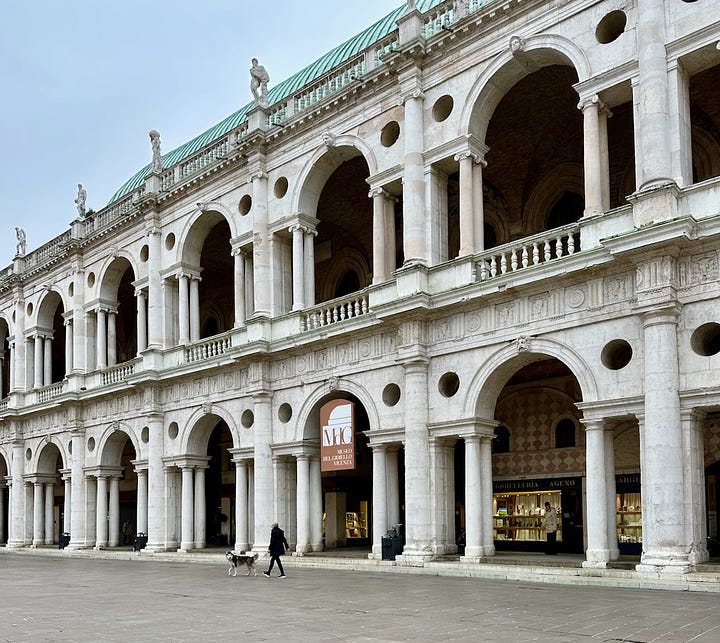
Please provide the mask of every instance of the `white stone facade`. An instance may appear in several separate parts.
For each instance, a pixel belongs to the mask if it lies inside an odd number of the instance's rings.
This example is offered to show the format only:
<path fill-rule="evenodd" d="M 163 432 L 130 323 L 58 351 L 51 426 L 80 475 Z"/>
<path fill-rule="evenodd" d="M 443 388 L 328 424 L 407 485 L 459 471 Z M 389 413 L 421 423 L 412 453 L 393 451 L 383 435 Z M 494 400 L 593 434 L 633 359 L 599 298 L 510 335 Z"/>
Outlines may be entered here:
<path fill-rule="evenodd" d="M 506 545 L 537 545 L 532 520 L 506 530 L 493 489 L 575 486 L 574 508 L 563 505 L 564 548 L 585 552 L 585 566 L 602 568 L 618 556 L 629 511 L 618 499 L 623 477 L 637 481 L 633 539 L 642 548 L 639 569 L 681 573 L 708 559 L 708 538 L 718 538 L 716 498 L 720 467 L 720 0 L 614 0 L 425 2 L 405 10 L 388 33 L 293 93 L 251 106 L 240 124 L 165 168 L 155 159 L 143 181 L 100 211 L 75 221 L 66 234 L 20 257 L 0 274 L 0 538 L 10 547 L 50 545 L 69 532 L 71 549 L 127 546 L 127 531 L 147 533 L 147 551 L 186 550 L 224 543 L 237 549 L 266 549 L 271 522 L 278 521 L 298 554 L 355 541 L 379 558 L 386 530 L 401 523 L 405 543 L 399 562 L 414 565 L 457 550 L 461 531 L 468 565 Z M 337 397 L 356 403 L 357 469 L 345 474 L 321 473 L 319 407 Z"/>

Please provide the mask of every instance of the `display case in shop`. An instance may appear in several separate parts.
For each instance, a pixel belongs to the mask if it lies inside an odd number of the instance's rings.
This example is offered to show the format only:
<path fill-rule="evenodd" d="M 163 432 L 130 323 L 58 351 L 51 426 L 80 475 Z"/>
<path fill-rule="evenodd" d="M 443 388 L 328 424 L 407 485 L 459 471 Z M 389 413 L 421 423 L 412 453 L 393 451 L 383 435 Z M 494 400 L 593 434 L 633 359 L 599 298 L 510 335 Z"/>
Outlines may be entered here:
<path fill-rule="evenodd" d="M 360 512 L 346 512 L 346 539 L 368 538 L 368 522 L 367 518 L 368 510 L 368 505 L 367 501 L 360 501 Z"/>
<path fill-rule="evenodd" d="M 618 542 L 623 550 L 625 545 L 642 544 L 642 522 L 641 499 L 640 493 L 616 493 L 616 519 Z"/>
<path fill-rule="evenodd" d="M 540 492 L 495 493 L 493 497 L 493 527 L 494 541 L 544 541 L 546 537 L 544 526 L 544 503 L 548 502 L 556 510 L 558 523 L 557 541 L 562 542 L 562 525 L 561 492 Z"/>

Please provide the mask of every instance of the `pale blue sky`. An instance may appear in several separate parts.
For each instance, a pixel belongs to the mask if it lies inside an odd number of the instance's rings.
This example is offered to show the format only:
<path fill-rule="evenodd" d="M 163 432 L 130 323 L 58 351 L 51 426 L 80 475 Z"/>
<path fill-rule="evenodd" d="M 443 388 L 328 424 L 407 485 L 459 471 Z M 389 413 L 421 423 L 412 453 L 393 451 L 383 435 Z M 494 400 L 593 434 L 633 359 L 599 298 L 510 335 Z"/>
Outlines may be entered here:
<path fill-rule="evenodd" d="M 256 3 L 234 0 L 205 0 L 201 3 L 164 0 L 38 0 L 3 3 L 0 31 L 0 141 L 0 269 L 10 264 L 16 251 L 15 225 L 26 229 L 29 252 L 66 230 L 76 215 L 74 202 L 78 183 L 83 183 L 88 193 L 87 208 L 100 209 L 126 180 L 151 160 L 148 130 L 158 129 L 165 153 L 199 134 L 250 101 L 249 70 L 251 58 L 257 57 L 270 73 L 272 87 L 404 3 L 399 0 L 366 0 L 349 4 L 334 0 L 279 0 Z"/>

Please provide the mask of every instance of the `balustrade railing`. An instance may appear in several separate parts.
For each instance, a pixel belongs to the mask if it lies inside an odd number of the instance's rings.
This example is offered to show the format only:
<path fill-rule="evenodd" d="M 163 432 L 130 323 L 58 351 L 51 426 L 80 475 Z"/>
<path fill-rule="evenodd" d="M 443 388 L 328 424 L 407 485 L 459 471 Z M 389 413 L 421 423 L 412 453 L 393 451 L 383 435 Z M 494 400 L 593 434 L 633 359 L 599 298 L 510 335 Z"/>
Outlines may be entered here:
<path fill-rule="evenodd" d="M 365 57 L 364 52 L 345 63 L 341 66 L 333 69 L 331 73 L 323 77 L 299 93 L 294 95 L 295 108 L 297 112 L 304 110 L 328 96 L 342 89 L 365 74 Z"/>
<path fill-rule="evenodd" d="M 207 360 L 222 355 L 228 351 L 232 346 L 231 336 L 228 334 L 221 335 L 196 343 L 185 348 L 184 357 L 186 363 L 192 363 Z"/>
<path fill-rule="evenodd" d="M 71 233 L 69 230 L 25 256 L 25 269 L 31 269 L 37 266 L 42 265 L 60 255 L 64 252 L 66 243 L 71 239 Z"/>
<path fill-rule="evenodd" d="M 64 380 L 44 387 L 37 390 L 37 399 L 38 403 L 44 403 L 62 394 L 64 389 Z"/>
<path fill-rule="evenodd" d="M 135 208 L 133 201 L 133 195 L 129 194 L 116 202 L 85 219 L 84 234 L 87 236 L 106 227 L 115 221 L 133 212 Z"/>
<path fill-rule="evenodd" d="M 579 228 L 577 224 L 568 226 L 491 249 L 480 256 L 476 260 L 478 280 L 484 281 L 497 276 L 518 271 L 529 267 L 541 265 L 580 252 L 580 241 Z"/>
<path fill-rule="evenodd" d="M 8 407 L 9 400 L 7 399 L 2 399 L 4 400 L 0 400 L 0 413 L 6 411 Z"/>
<path fill-rule="evenodd" d="M 300 330 L 305 331 L 330 325 L 347 319 L 354 318 L 367 314 L 369 311 L 368 300 L 368 295 L 365 291 L 350 296 L 329 301 L 302 312 L 300 319 Z"/>
<path fill-rule="evenodd" d="M 398 36 L 398 32 L 394 32 L 376 43 L 373 48 L 373 58 L 375 66 L 382 64 L 383 58 L 384 57 L 396 50 L 399 44 Z"/>
<path fill-rule="evenodd" d="M 113 384 L 123 382 L 125 378 L 133 374 L 134 374 L 136 365 L 140 362 L 140 358 L 131 360 L 108 368 L 102 372 L 102 384 L 105 385 Z"/>

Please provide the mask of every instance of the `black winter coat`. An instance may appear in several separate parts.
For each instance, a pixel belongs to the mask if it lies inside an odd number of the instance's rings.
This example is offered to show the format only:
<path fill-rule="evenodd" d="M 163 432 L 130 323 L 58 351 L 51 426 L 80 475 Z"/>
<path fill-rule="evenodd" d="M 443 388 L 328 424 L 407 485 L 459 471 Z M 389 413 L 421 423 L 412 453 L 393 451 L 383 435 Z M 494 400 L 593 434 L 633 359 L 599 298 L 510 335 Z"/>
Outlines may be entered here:
<path fill-rule="evenodd" d="M 271 531 L 270 542 L 268 550 L 272 556 L 282 556 L 289 547 L 284 535 L 284 531 L 278 527 L 274 527 Z"/>

